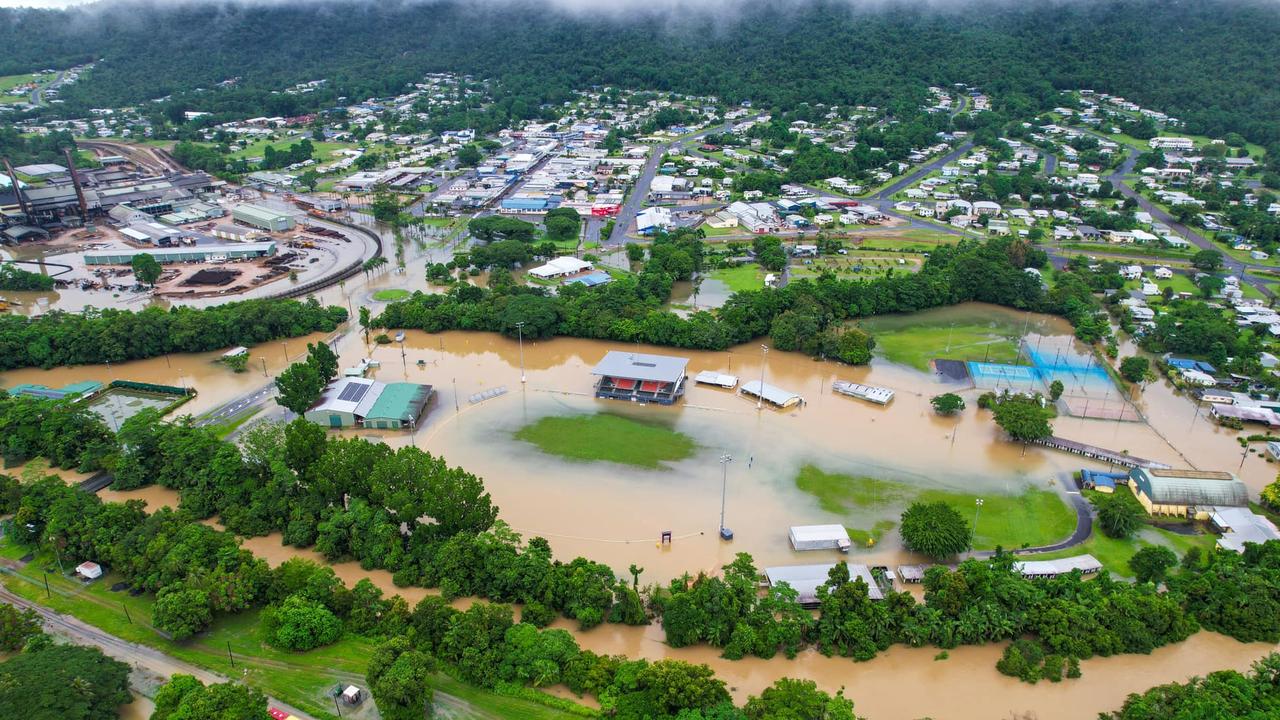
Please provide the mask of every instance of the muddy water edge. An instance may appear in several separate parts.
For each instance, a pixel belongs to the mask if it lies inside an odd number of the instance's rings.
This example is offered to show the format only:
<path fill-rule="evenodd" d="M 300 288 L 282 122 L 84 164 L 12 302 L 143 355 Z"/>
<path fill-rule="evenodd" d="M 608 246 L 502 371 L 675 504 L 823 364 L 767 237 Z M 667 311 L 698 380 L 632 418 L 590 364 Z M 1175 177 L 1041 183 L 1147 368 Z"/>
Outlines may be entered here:
<path fill-rule="evenodd" d="M 796 469 L 807 462 L 829 471 L 891 479 L 904 485 L 981 493 L 1016 493 L 1030 486 L 1060 491 L 1065 477 L 1090 461 L 1037 448 L 1022 449 L 1002 440 L 987 415 L 970 409 L 959 418 L 938 418 L 927 404 L 930 396 L 948 390 L 931 375 L 878 360 L 868 367 L 852 368 L 748 345 L 721 352 L 690 352 L 640 346 L 636 350 L 690 357 L 690 376 L 705 368 L 758 380 L 763 365 L 766 382 L 803 395 L 807 404 L 789 411 L 755 410 L 755 404 L 723 390 L 692 386 L 682 405 L 642 407 L 593 399 L 591 368 L 614 343 L 566 339 L 523 343 L 523 365 L 529 381 L 522 386 L 519 344 L 496 335 L 454 332 L 435 335 L 409 331 L 404 346 L 367 346 L 352 332 L 338 344 L 344 366 L 368 355 L 382 362 L 374 377 L 384 381 L 408 380 L 432 384 L 438 393 L 423 423 L 413 433 L 357 431 L 347 433 L 400 446 L 413 443 L 481 476 L 505 520 L 526 536 L 544 535 L 563 560 L 582 555 L 608 563 L 621 573 L 632 562 L 646 568 L 642 583 L 663 582 L 683 572 L 714 571 L 738 552 L 751 552 L 759 566 L 835 560 L 836 555 L 791 552 L 785 539 L 787 526 L 819 522 L 870 523 L 887 513 L 884 507 L 832 515 L 795 487 Z M 960 648 L 935 662 L 936 649 L 894 648 L 866 664 L 805 652 L 795 659 L 724 661 L 710 648 L 669 649 L 657 625 L 646 628 L 604 627 L 576 635 L 583 648 L 638 657 L 672 657 L 711 664 L 740 700 L 784 675 L 811 678 L 830 691 L 845 686 L 862 714 L 872 718 L 999 718 L 1029 710 L 1041 719 L 1086 717 L 1118 706 L 1127 693 L 1223 668 L 1241 669 L 1273 648 L 1205 633 L 1146 657 L 1126 656 L 1085 661 L 1082 680 L 1029 686 L 999 675 L 993 668 L 1002 646 Z M 1139 402 L 1149 424 L 1061 418 L 1054 425 L 1059 435 L 1167 462 L 1207 469 L 1235 469 L 1241 458 L 1234 432 L 1209 425 L 1187 400 L 1157 382 Z M 605 463 L 577 463 L 546 455 L 512 437 L 520 428 L 543 417 L 606 411 L 665 426 L 692 437 L 699 447 L 693 456 L 655 471 Z M 286 365 L 285 348 L 278 342 L 252 349 L 254 371 L 237 375 L 215 362 L 219 353 L 155 359 L 122 365 L 4 373 L 1 383 L 37 382 L 55 386 L 82 379 L 126 379 L 197 386 L 201 394 L 182 411 L 197 413 L 265 385 L 261 362 L 272 376 Z M 830 393 L 834 378 L 895 388 L 895 401 L 885 409 Z M 349 585 L 364 576 L 413 602 L 430 591 L 392 586 L 389 574 L 342 562 L 334 566 Z M 246 540 L 246 546 L 274 565 L 294 555 L 319 559 L 313 552 L 280 546 L 278 535 Z M 732 544 L 715 537 L 720 504 L 720 454 L 730 453 L 726 523 L 737 535 Z M 877 548 L 855 552 L 856 562 L 894 564 L 911 558 L 892 536 Z M 1249 455 L 1238 472 L 1256 493 L 1275 473 L 1262 459 Z M 104 499 L 145 498 L 151 509 L 177 499 L 161 487 L 124 493 L 104 492 Z M 300 357 L 307 339 L 288 342 L 288 360 Z M 507 393 L 473 403 L 473 395 L 504 386 Z M 655 543 L 662 530 L 671 530 L 678 539 L 668 547 Z M 1066 325 L 1047 317 L 1048 332 L 1068 333 Z M 962 391 L 971 406 L 977 392 Z M 975 312 L 1009 312 L 983 306 Z"/>

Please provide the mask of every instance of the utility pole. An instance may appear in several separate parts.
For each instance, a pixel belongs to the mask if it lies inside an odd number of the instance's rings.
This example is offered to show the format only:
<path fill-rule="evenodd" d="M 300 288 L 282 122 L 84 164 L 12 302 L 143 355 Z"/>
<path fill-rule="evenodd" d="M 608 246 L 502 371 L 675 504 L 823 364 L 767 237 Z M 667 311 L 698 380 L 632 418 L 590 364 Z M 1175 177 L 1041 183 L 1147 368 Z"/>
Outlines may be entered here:
<path fill-rule="evenodd" d="M 984 501 L 982 498 L 976 498 L 975 501 L 975 509 L 974 532 L 976 536 L 977 525 L 979 517 L 979 513 Z"/>
<path fill-rule="evenodd" d="M 722 497 L 719 528 L 719 533 L 722 540 L 732 540 L 733 536 L 732 531 L 725 526 L 725 513 L 727 489 L 727 470 L 728 466 L 732 461 L 732 457 L 726 453 L 721 456 L 719 461 L 722 467 Z"/>
<path fill-rule="evenodd" d="M 522 330 L 525 323 L 523 321 L 515 323 L 518 331 L 519 355 L 521 374 L 520 378 L 523 386 L 527 381 L 524 364 L 523 349 Z"/>
<path fill-rule="evenodd" d="M 762 345 L 762 361 L 759 391 L 757 399 L 757 411 L 761 410 L 763 406 L 763 398 L 765 371 L 765 367 L 767 359 L 767 354 L 769 349 L 767 345 Z"/>
<path fill-rule="evenodd" d="M 265 357 L 260 357 L 262 365 L 264 377 L 269 377 L 268 374 L 266 365 L 265 361 Z"/>

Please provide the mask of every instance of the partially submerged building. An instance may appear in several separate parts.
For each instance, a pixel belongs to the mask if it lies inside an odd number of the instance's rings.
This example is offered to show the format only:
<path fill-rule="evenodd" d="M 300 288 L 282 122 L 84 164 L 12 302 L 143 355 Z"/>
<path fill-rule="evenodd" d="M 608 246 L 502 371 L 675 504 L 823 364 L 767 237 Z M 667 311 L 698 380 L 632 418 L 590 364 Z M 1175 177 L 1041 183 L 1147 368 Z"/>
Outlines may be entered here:
<path fill-rule="evenodd" d="M 591 372 L 600 377 L 596 384 L 596 398 L 627 400 L 637 402 L 655 402 L 661 404 L 672 404 L 685 393 L 687 358 L 622 351 L 609 351 Z"/>
<path fill-rule="evenodd" d="M 385 383 L 360 377 L 343 377 L 331 382 L 320 399 L 304 415 L 309 421 L 334 429 L 357 427 L 369 429 L 399 429 L 415 427 L 434 393 L 432 386 L 415 383 Z"/>

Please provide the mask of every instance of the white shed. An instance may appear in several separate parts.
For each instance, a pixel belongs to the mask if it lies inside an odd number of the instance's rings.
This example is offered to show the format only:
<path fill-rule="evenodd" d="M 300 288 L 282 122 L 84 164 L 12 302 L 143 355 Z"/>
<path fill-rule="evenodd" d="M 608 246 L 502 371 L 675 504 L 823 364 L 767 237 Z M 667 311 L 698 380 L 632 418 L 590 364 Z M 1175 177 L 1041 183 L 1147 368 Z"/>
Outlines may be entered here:
<path fill-rule="evenodd" d="M 792 547 L 798 551 L 838 549 L 845 553 L 851 548 L 851 542 L 845 526 L 834 524 L 824 525 L 792 526 L 789 532 L 789 536 Z"/>

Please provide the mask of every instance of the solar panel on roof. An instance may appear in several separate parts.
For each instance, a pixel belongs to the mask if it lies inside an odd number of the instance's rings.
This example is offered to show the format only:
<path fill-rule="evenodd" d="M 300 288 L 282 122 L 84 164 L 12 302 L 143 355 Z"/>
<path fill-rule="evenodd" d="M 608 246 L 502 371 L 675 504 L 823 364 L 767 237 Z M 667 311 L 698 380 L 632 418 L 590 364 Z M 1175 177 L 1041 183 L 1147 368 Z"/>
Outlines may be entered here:
<path fill-rule="evenodd" d="M 355 403 L 359 403 L 372 385 L 359 383 L 349 383 L 341 392 L 338 399 L 341 401 L 347 401 Z"/>

